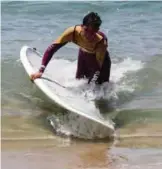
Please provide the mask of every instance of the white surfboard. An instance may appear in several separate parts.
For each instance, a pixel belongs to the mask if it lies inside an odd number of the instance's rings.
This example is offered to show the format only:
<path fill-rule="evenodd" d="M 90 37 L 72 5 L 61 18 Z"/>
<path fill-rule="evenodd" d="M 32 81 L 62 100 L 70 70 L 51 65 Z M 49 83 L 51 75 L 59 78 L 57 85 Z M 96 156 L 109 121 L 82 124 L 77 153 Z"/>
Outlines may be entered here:
<path fill-rule="evenodd" d="M 59 73 L 64 71 L 64 68 L 60 67 L 59 63 L 61 62 L 56 59 L 53 59 L 48 65 L 42 77 L 38 79 L 34 80 L 34 82 L 41 91 L 43 91 L 49 98 L 60 106 L 69 111 L 80 116 L 81 118 L 86 119 L 92 123 L 95 123 L 96 126 L 104 131 L 104 137 L 112 137 L 114 134 L 114 127 L 112 122 L 104 119 L 104 118 L 93 102 L 90 102 L 84 98 L 81 97 L 72 92 L 58 81 L 60 76 Z M 32 48 L 27 46 L 23 46 L 20 52 L 20 59 L 26 71 L 29 76 L 33 73 L 35 73 L 40 68 L 42 56 L 39 52 Z M 67 61 L 67 65 L 71 62 Z M 98 130 L 97 127 L 96 130 Z"/>

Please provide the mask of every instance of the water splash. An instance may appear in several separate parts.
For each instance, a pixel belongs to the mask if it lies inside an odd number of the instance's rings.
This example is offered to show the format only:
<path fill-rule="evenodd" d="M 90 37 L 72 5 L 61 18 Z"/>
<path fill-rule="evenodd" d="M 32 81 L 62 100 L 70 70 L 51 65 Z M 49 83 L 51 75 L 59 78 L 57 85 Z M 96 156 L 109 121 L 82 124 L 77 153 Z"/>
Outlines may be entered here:
<path fill-rule="evenodd" d="M 53 128 L 56 133 L 60 135 L 71 136 L 77 138 L 88 139 L 92 139 L 109 138 L 114 138 L 114 131 L 106 126 L 102 125 L 99 123 L 93 121 L 82 116 L 77 115 L 73 113 L 67 112 L 67 114 L 56 115 L 52 115 L 47 118 Z M 112 123 L 110 120 L 110 124 Z"/>
<path fill-rule="evenodd" d="M 87 84 L 87 79 L 77 80 L 74 77 L 76 66 L 76 62 L 70 62 L 66 60 L 56 60 L 58 68 L 62 67 L 60 74 L 56 80 L 63 85 L 69 90 L 73 93 L 73 96 L 86 100 L 92 104 L 96 105 L 96 100 L 100 101 L 101 100 L 108 100 L 104 103 L 112 102 L 119 99 L 119 93 L 124 92 L 128 93 L 132 93 L 135 89 L 134 84 L 130 85 L 130 81 L 122 81 L 127 75 L 129 73 L 135 72 L 139 70 L 143 65 L 140 61 L 135 61 L 129 58 L 128 58 L 118 63 L 112 64 L 112 69 L 111 78 L 109 83 L 105 83 L 100 86 L 92 83 L 91 85 Z M 106 127 L 88 119 L 73 113 L 68 112 L 67 114 L 59 115 L 53 115 L 48 117 L 49 122 L 52 126 L 57 134 L 61 135 L 72 136 L 80 138 L 89 139 L 100 138 L 111 137 L 115 134 Z M 109 117 L 105 119 L 111 124 L 113 123 Z M 99 113 L 102 113 L 103 108 Z M 65 76 L 61 76 L 62 73 Z"/>

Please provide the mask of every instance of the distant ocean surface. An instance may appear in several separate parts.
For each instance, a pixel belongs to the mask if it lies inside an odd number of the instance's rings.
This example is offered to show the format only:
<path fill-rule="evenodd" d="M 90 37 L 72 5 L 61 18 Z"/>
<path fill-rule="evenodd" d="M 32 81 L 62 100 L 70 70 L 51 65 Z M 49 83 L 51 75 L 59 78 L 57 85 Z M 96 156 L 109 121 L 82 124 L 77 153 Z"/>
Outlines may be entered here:
<path fill-rule="evenodd" d="M 110 80 L 114 87 L 110 93 L 111 96 L 108 102 L 113 108 L 112 112 L 108 111 L 109 117 L 113 120 L 121 138 L 142 137 L 148 136 L 155 137 L 162 137 L 162 2 L 150 2 L 144 1 L 140 2 L 136 1 L 130 2 L 107 2 L 103 1 L 85 2 L 38 2 L 34 1 L 28 2 L 18 1 L 9 2 L 5 1 L 1 3 L 1 45 L 1 98 L 2 96 L 1 105 L 2 111 L 1 115 L 2 123 L 2 140 L 20 140 L 24 138 L 28 139 L 53 137 L 53 134 L 46 119 L 49 115 L 57 113 L 61 108 L 55 107 L 37 87 L 30 82 L 20 61 L 20 50 L 23 45 L 27 45 L 32 47 L 36 47 L 42 54 L 48 46 L 54 40 L 68 27 L 81 23 L 84 16 L 89 11 L 94 11 L 99 13 L 103 21 L 101 29 L 108 37 L 109 45 L 109 51 L 111 56 L 112 62 L 111 76 Z M 78 51 L 78 47 L 72 44 L 68 44 L 62 49 L 56 53 L 53 59 L 58 59 L 69 60 L 72 64 L 76 63 Z M 66 75 L 60 73 L 60 76 L 65 76 L 67 79 L 70 72 L 68 71 Z M 162 145 L 160 142 L 154 142 L 154 146 Z M 122 145 L 132 145 L 129 141 Z"/>

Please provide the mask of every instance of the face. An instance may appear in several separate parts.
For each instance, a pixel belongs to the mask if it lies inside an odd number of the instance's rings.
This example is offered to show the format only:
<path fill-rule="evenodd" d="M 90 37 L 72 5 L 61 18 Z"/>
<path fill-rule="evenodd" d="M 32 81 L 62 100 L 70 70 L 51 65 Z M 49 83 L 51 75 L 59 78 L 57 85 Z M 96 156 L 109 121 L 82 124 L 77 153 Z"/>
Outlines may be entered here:
<path fill-rule="evenodd" d="M 100 24 L 98 23 L 94 23 L 90 25 L 89 28 L 91 30 L 96 33 L 97 32 L 98 32 L 100 28 Z"/>
<path fill-rule="evenodd" d="M 94 25 L 90 25 L 85 27 L 85 34 L 86 38 L 92 41 L 94 40 L 96 33 L 97 31 L 98 33 L 100 25 L 96 25 L 98 24 Z"/>

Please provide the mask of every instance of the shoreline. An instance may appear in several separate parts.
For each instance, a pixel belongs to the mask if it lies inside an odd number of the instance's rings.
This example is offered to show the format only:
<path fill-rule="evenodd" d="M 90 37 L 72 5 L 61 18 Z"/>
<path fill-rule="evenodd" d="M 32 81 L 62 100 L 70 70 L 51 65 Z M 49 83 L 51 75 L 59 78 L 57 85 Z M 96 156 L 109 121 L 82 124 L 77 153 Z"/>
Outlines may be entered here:
<path fill-rule="evenodd" d="M 141 148 L 129 147 L 119 147 L 115 144 L 103 143 L 72 142 L 71 144 L 68 140 L 62 139 L 62 144 L 57 144 L 54 140 L 45 140 L 41 142 L 37 140 L 34 142 L 26 142 L 28 141 L 22 142 L 23 141 L 13 143 L 13 141 L 9 143 L 2 141 L 2 148 L 1 152 L 2 160 L 2 168 L 8 169 L 10 168 L 15 169 L 19 168 L 24 169 L 47 169 L 45 168 L 51 169 L 55 168 L 78 169 L 114 169 L 125 168 L 123 169 L 136 168 L 138 165 L 138 168 L 148 168 L 155 169 L 153 168 L 160 169 L 162 166 L 162 148 L 151 148 L 145 147 Z"/>

